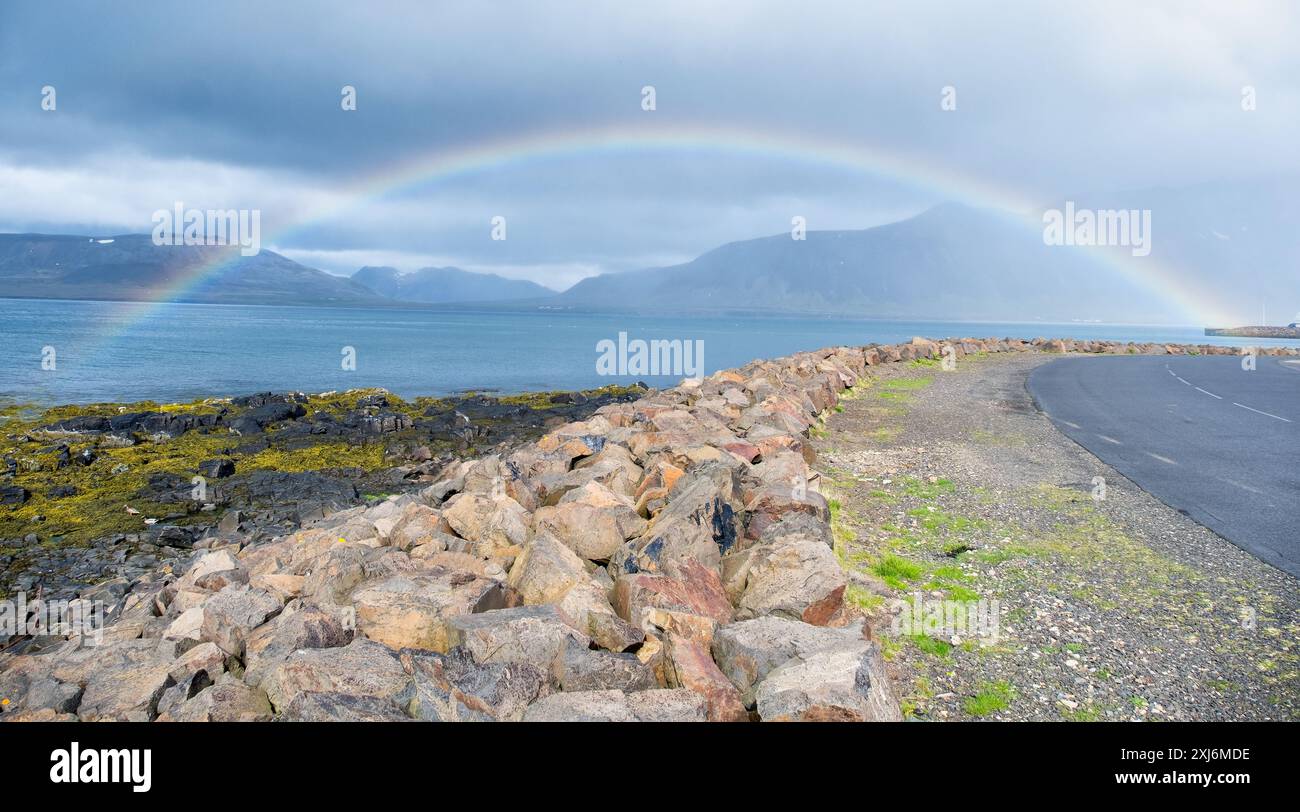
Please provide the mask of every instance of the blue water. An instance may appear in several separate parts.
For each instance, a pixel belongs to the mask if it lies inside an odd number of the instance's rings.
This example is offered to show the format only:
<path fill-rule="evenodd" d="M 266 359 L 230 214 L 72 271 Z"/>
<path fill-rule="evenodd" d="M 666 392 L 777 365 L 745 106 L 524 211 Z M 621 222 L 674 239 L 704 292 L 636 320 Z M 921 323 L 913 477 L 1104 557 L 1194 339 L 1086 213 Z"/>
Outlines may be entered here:
<path fill-rule="evenodd" d="M 406 396 L 473 390 L 511 392 L 589 388 L 641 379 L 655 386 L 671 385 L 681 376 L 602 376 L 596 373 L 597 343 L 626 331 L 630 339 L 703 340 L 705 373 L 763 358 L 832 345 L 903 341 L 915 336 L 1069 336 L 1078 338 L 1244 345 L 1270 342 L 1204 337 L 1200 328 L 1126 326 L 859 320 L 839 318 L 667 317 L 545 312 L 529 313 L 180 304 L 153 307 L 111 302 L 0 299 L 0 397 L 37 404 L 148 400 L 171 402 L 272 390 L 322 391 L 375 386 Z M 342 348 L 356 348 L 356 371 L 342 370 Z M 41 368 L 44 347 L 55 348 L 55 370 Z"/>

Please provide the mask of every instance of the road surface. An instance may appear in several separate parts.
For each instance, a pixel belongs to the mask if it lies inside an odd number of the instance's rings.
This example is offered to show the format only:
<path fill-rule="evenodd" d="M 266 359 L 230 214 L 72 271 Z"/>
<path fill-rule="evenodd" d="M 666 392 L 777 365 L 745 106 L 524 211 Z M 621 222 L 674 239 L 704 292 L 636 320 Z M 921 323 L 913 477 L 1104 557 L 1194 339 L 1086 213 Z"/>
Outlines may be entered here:
<path fill-rule="evenodd" d="M 1037 405 L 1063 433 L 1148 492 L 1273 566 L 1300 578 L 1300 365 L 1293 359 L 1258 357 L 1253 371 L 1243 369 L 1242 358 L 1230 356 L 1103 356 L 1066 358 L 1040 366 L 1030 374 L 1027 386 Z"/>

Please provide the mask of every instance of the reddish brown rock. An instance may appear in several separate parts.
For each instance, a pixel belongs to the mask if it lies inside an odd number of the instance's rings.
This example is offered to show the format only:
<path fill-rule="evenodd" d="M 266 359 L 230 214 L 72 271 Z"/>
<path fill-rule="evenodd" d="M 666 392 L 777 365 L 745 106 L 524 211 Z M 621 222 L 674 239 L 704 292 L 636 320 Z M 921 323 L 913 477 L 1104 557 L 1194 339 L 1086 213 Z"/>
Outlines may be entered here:
<path fill-rule="evenodd" d="M 670 610 L 708 617 L 720 623 L 728 623 L 733 615 L 733 607 L 728 599 L 717 571 L 692 561 L 672 567 L 671 572 L 662 574 L 640 573 L 624 575 L 616 580 L 612 601 L 615 611 L 623 618 L 634 625 L 639 625 L 643 618 L 643 610 L 649 608 Z"/>
<path fill-rule="evenodd" d="M 688 689 L 702 697 L 706 703 L 708 720 L 716 722 L 748 721 L 748 714 L 742 702 L 740 693 L 714 662 L 707 646 L 697 641 L 669 634 L 665 640 L 665 672 L 669 687 L 679 687 Z"/>

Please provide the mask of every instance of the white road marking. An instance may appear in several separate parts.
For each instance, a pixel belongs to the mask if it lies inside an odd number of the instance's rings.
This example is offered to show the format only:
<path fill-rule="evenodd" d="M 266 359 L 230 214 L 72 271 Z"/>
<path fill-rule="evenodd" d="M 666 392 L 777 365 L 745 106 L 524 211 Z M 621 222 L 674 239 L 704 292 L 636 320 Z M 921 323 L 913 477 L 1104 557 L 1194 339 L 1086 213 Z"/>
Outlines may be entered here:
<path fill-rule="evenodd" d="M 1144 452 L 1149 456 L 1157 460 L 1165 463 L 1171 465 L 1177 465 L 1176 461 L 1166 457 L 1150 452 Z"/>
<path fill-rule="evenodd" d="M 1118 445 L 1124 444 L 1118 440 L 1102 434 L 1096 435 L 1107 442 Z"/>
<path fill-rule="evenodd" d="M 1060 422 L 1068 426 L 1077 430 L 1081 430 L 1081 426 L 1072 422 L 1064 420 L 1057 420 Z"/>
<path fill-rule="evenodd" d="M 1212 397 L 1222 400 L 1222 396 L 1213 393 L 1203 389 L 1199 387 L 1194 387 L 1199 391 Z"/>
<path fill-rule="evenodd" d="M 1289 423 L 1294 422 L 1287 418 L 1265 412 L 1233 401 L 1233 405 L 1246 409 L 1253 412 Z"/>
<path fill-rule="evenodd" d="M 1224 482 L 1226 482 L 1232 485 L 1247 491 L 1258 494 L 1263 493 L 1259 489 L 1237 482 L 1231 479 L 1222 478 Z"/>
<path fill-rule="evenodd" d="M 1176 378 L 1181 382 L 1186 385 L 1187 385 L 1191 386 L 1190 382 L 1184 379 L 1179 376 L 1175 375 Z"/>

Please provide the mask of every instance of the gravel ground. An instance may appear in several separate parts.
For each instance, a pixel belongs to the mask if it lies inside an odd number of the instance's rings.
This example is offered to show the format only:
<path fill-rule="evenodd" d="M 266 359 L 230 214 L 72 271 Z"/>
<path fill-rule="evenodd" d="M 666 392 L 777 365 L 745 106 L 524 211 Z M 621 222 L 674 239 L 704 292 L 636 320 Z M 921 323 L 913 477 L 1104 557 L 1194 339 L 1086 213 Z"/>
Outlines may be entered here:
<path fill-rule="evenodd" d="M 1300 718 L 1300 667 L 1295 642 L 1300 622 L 1300 590 L 1295 579 L 1265 564 L 1150 496 L 1064 436 L 1035 410 L 1023 383 L 1030 369 L 1057 356 L 1022 354 L 962 358 L 951 372 L 928 361 L 874 368 L 872 384 L 853 390 L 816 434 L 823 493 L 832 499 L 838 553 L 851 578 L 850 597 L 871 615 L 906 712 L 916 720 L 1292 720 Z M 905 627 L 917 594 L 923 614 L 946 600 L 984 606 L 998 619 L 963 628 L 950 621 L 941 629 Z"/>

